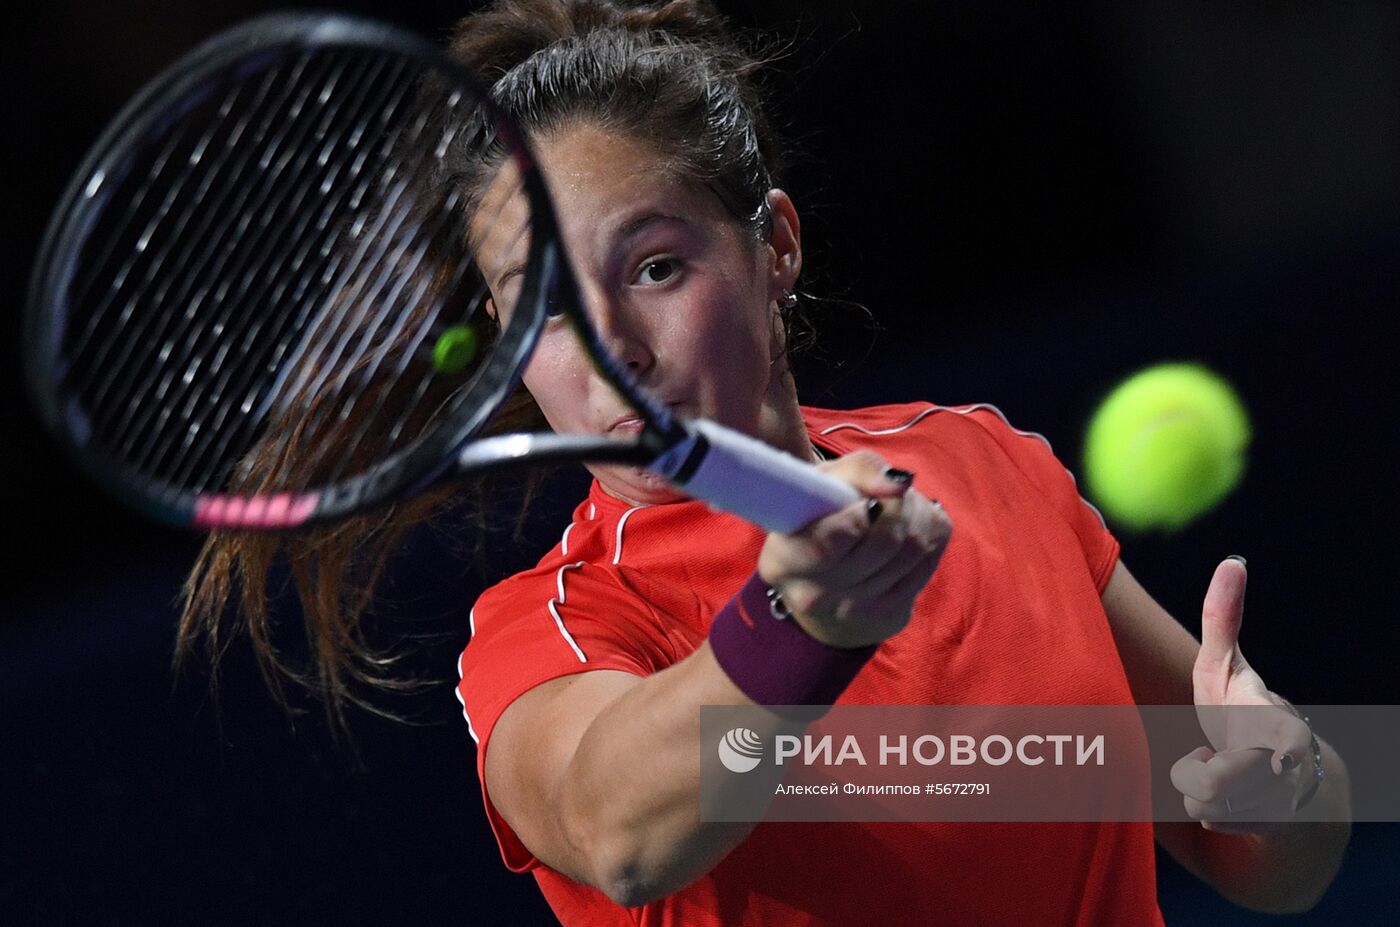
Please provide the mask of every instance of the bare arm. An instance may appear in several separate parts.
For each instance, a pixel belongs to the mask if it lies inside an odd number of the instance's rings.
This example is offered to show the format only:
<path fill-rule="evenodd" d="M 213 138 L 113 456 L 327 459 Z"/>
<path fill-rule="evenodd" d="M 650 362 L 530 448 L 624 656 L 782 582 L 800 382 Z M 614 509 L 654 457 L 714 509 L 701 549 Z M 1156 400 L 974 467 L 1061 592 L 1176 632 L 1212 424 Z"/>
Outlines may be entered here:
<path fill-rule="evenodd" d="M 681 662 L 646 679 L 615 671 L 592 672 L 550 681 L 528 692 L 511 705 L 497 723 L 485 761 L 486 783 L 494 804 L 530 850 L 547 865 L 579 881 L 598 887 L 621 905 L 634 906 L 675 891 L 707 872 L 752 830 L 752 823 L 705 823 L 698 820 L 701 705 L 752 705 L 722 670 L 707 644 Z"/>
<path fill-rule="evenodd" d="M 706 641 L 693 655 L 646 679 L 610 671 L 589 672 L 544 683 L 517 699 L 496 722 L 485 758 L 485 780 L 494 805 L 529 849 L 546 865 L 601 890 L 622 905 L 635 906 L 676 891 L 710 870 L 753 829 L 751 823 L 713 823 L 699 821 L 701 705 L 753 705 L 727 673 Z M 908 620 L 915 597 L 931 576 L 950 532 L 946 516 L 900 481 L 886 478 L 886 465 L 872 454 L 858 452 L 824 467 L 883 503 L 874 511 L 859 503 L 793 536 L 770 535 L 759 561 L 759 573 L 786 597 L 795 619 L 808 635 L 833 647 L 860 648 L 898 632 Z M 773 715 L 760 737 L 802 729 Z"/>
<path fill-rule="evenodd" d="M 1337 872 L 1349 835 L 1349 785 L 1345 764 L 1330 746 L 1322 744 L 1325 778 L 1317 793 L 1297 820 L 1266 834 L 1230 834 L 1195 823 L 1171 822 L 1156 824 L 1157 840 L 1176 860 L 1231 901 L 1254 910 L 1276 913 L 1305 911 L 1319 901 Z M 1194 680 L 1203 646 L 1158 604 L 1119 562 L 1102 598 L 1137 704 L 1193 704 L 1196 700 Z M 1208 612 L 1215 606 L 1208 592 L 1206 623 L 1215 620 Z M 1307 763 L 1299 771 L 1311 771 Z"/>

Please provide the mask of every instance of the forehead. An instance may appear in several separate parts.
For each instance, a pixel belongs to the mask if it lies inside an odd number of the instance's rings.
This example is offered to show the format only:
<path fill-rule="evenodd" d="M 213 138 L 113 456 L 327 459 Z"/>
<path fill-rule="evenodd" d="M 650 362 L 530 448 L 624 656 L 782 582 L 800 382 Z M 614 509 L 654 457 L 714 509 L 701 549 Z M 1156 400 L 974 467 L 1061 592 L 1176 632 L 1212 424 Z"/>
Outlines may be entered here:
<path fill-rule="evenodd" d="M 584 123 L 539 136 L 534 139 L 534 149 L 543 171 L 557 194 L 566 191 L 574 195 L 604 195 L 634 186 L 639 181 L 664 184 L 681 182 L 674 161 L 653 144 L 628 134 L 610 132 L 595 125 Z"/>

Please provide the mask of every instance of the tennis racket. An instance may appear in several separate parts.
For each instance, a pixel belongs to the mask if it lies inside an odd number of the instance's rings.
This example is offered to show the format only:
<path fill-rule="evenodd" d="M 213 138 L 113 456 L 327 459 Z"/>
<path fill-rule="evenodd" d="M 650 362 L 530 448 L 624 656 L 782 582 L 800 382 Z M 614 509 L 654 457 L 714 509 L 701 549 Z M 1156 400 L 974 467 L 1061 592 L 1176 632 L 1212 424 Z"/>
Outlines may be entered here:
<path fill-rule="evenodd" d="M 648 466 L 685 493 L 771 530 L 790 532 L 858 498 L 853 488 L 784 453 L 710 421 L 684 419 L 648 394 L 604 348 L 582 305 L 541 174 L 523 136 L 479 82 L 424 39 L 382 24 L 334 15 L 281 14 L 257 19 L 215 36 L 157 77 L 126 106 L 91 150 L 55 212 L 32 279 L 26 318 L 26 373 L 45 422 L 95 480 L 154 518 L 199 528 L 284 529 L 334 519 L 419 493 L 441 479 L 488 468 L 564 459 Z M 629 438 L 547 433 L 490 434 L 490 421 L 515 390 L 544 323 L 562 312 L 601 374 L 636 412 L 643 428 Z M 507 232 L 527 261 L 511 312 L 488 313 L 486 275 L 471 253 L 484 231 Z M 529 208 L 506 229 L 503 211 L 470 199 L 460 173 L 485 166 L 514 186 Z"/>

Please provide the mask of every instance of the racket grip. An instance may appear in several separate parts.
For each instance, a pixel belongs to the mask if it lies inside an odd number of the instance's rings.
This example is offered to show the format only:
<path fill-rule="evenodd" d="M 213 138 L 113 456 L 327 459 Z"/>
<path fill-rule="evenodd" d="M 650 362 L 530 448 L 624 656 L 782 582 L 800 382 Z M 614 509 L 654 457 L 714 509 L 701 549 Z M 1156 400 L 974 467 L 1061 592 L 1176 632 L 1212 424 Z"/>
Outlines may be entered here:
<path fill-rule="evenodd" d="M 862 498 L 854 487 L 790 455 L 742 433 L 705 420 L 693 420 L 687 423 L 692 436 L 653 462 L 651 468 L 687 494 L 721 510 L 743 517 L 768 531 L 791 534 L 816 520 Z"/>

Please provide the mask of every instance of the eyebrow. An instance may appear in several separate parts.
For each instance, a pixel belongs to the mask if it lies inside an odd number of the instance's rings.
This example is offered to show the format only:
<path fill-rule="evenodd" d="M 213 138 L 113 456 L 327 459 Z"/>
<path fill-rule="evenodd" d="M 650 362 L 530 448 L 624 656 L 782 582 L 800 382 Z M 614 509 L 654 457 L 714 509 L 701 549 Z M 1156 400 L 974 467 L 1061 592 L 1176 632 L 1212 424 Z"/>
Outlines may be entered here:
<path fill-rule="evenodd" d="M 504 285 L 505 282 L 518 275 L 523 274 L 526 265 L 526 261 L 521 261 L 507 267 L 497 278 L 491 289 L 497 290 Z"/>
<path fill-rule="evenodd" d="M 615 234 L 618 239 L 626 239 L 638 233 L 649 224 L 660 221 L 669 221 L 685 223 L 684 217 L 662 212 L 653 211 L 643 213 L 620 226 Z"/>

